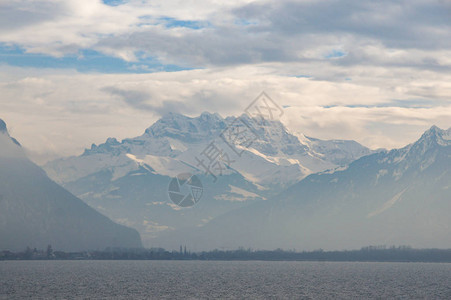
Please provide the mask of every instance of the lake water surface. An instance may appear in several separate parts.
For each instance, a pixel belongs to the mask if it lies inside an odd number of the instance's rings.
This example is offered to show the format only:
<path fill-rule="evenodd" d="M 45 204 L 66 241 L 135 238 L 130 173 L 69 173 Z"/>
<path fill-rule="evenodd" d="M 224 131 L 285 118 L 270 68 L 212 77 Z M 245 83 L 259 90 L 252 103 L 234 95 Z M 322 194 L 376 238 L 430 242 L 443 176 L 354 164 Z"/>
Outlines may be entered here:
<path fill-rule="evenodd" d="M 451 299 L 451 264 L 407 263 L 314 262 L 296 262 L 228 261 L 224 262 L 218 261 L 0 261 L 0 299 L 21 299 L 25 298 L 42 299 L 210 299 L 218 298 L 279 299 L 351 299 L 386 298 L 409 299 Z"/>

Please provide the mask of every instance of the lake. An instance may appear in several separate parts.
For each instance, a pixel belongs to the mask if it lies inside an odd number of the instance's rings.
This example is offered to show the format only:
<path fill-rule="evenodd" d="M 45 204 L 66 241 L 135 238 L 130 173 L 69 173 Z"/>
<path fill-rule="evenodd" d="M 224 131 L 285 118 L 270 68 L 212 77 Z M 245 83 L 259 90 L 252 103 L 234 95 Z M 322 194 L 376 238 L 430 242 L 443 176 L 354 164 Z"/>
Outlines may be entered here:
<path fill-rule="evenodd" d="M 371 298 L 426 299 L 451 299 L 451 264 L 419 263 L 376 263 L 354 262 L 293 262 L 233 261 L 84 261 L 0 261 L 0 299 L 21 299 L 25 298 L 46 299 L 177 299 L 247 298 L 252 299 L 310 299 L 339 298 L 346 299 L 355 298 L 366 299 Z"/>

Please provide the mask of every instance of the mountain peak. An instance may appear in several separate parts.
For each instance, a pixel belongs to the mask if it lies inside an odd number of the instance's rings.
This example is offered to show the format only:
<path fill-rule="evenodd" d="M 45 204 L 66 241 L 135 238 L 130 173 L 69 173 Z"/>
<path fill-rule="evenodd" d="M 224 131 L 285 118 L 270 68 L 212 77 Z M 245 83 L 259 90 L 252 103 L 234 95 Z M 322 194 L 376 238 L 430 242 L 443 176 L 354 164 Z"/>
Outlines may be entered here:
<path fill-rule="evenodd" d="M 424 132 L 418 142 L 421 143 L 428 143 L 426 144 L 436 143 L 443 146 L 451 145 L 451 128 L 447 130 L 444 130 L 434 125 L 431 128 Z"/>
<path fill-rule="evenodd" d="M 436 125 L 432 125 L 424 134 L 433 135 L 439 134 L 444 131 L 445 130 L 443 130 L 437 126 Z"/>
<path fill-rule="evenodd" d="M 4 133 L 8 133 L 6 124 L 1 118 L 0 120 L 0 132 Z"/>
<path fill-rule="evenodd" d="M 437 149 L 443 147 L 451 146 L 451 128 L 447 130 L 444 130 L 434 125 L 429 129 L 424 132 L 420 138 L 414 143 L 407 146 L 402 149 L 409 152 L 409 156 L 419 157 L 422 158 L 426 152 Z"/>
<path fill-rule="evenodd" d="M 0 120 L 0 133 L 2 133 L 4 134 L 12 140 L 17 146 L 21 146 L 19 142 L 14 138 L 9 135 L 9 132 L 8 132 L 6 123 L 1 119 Z"/>
<path fill-rule="evenodd" d="M 199 118 L 204 119 L 218 119 L 222 120 L 223 118 L 217 113 L 211 113 L 207 111 L 203 111 L 205 112 L 202 112 L 200 116 L 199 117 Z"/>
<path fill-rule="evenodd" d="M 145 134 L 148 135 L 158 137 L 171 137 L 189 140 L 196 140 L 208 137 L 213 133 L 217 134 L 225 128 L 225 123 L 223 118 L 219 114 L 215 113 L 204 112 L 197 117 L 192 118 L 178 113 L 168 113 L 162 117 L 150 127 L 146 129 Z"/>
<path fill-rule="evenodd" d="M 105 143 L 111 145 L 119 145 L 120 143 L 117 139 L 113 137 L 109 137 L 109 139 L 108 137 Z"/>

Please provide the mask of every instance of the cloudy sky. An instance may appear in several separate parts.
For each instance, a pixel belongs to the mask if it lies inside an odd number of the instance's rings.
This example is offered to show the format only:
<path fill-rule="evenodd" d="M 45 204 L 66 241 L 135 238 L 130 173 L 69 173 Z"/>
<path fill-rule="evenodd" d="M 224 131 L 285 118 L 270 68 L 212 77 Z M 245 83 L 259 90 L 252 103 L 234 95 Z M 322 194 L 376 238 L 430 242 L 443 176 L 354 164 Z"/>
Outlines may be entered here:
<path fill-rule="evenodd" d="M 325 139 L 354 139 L 371 148 L 387 148 L 400 147 L 417 139 L 422 132 L 434 124 L 446 129 L 451 126 L 451 0 L 349 1 L 320 0 L 274 1 L 231 0 L 225 1 L 121 0 L 0 0 L 0 117 L 6 121 L 12 134 L 41 162 L 57 156 L 78 154 L 92 143 L 99 143 L 111 136 L 120 139 L 139 135 L 156 120 L 167 112 L 174 112 L 195 116 L 204 111 L 217 112 L 224 116 L 241 114 L 244 109 L 261 91 L 265 91 L 286 110 L 282 120 L 290 130 Z"/>

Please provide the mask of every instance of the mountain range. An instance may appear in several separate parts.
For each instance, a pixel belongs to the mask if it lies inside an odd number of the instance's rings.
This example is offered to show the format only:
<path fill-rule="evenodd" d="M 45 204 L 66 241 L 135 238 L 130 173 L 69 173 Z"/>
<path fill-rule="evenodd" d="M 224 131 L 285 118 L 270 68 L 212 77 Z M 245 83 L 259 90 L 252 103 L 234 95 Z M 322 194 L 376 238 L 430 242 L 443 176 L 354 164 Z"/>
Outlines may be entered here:
<path fill-rule="evenodd" d="M 400 149 L 383 151 L 362 157 L 340 170 L 322 172 L 310 175 L 271 199 L 248 206 L 225 214 L 213 220 L 201 228 L 170 234 L 154 242 L 178 241 L 198 249 L 250 247 L 260 249 L 273 249 L 277 248 L 310 250 L 317 249 L 342 249 L 357 248 L 367 245 L 409 245 L 420 248 L 451 248 L 451 129 L 443 130 L 433 126 L 420 137 L 418 141 Z"/>
<path fill-rule="evenodd" d="M 292 133 L 279 121 L 267 121 L 263 124 L 259 120 L 246 116 L 222 118 L 219 114 L 204 113 L 194 118 L 171 113 L 163 117 L 144 131 L 143 135 L 118 141 L 114 138 L 108 138 L 104 144 L 93 145 L 81 155 L 60 159 L 47 163 L 44 168 L 49 176 L 103 214 L 122 224 L 138 229 L 146 246 L 154 246 L 154 239 L 166 233 L 204 226 L 208 222 L 229 211 L 248 206 L 252 203 L 266 200 L 312 173 L 344 166 L 358 158 L 374 152 L 356 142 L 340 140 L 324 141 Z M 203 195 L 201 200 L 193 209 L 182 209 L 168 200 L 168 185 L 172 177 L 185 172 L 197 174 L 203 183 Z M 221 172 L 221 176 L 216 180 L 199 166 L 195 159 L 212 143 L 228 153 L 230 162 Z M 240 120 L 254 129 L 256 135 L 252 143 L 240 148 L 241 156 L 236 155 L 221 138 L 221 134 Z"/>
<path fill-rule="evenodd" d="M 246 115 L 222 118 L 219 114 L 204 113 L 194 118 L 178 114 L 167 114 L 147 129 L 141 136 L 121 140 L 109 137 L 104 144 L 90 146 L 81 155 L 54 160 L 42 166 L 46 173 L 27 159 L 18 142 L 8 135 L 5 124 L 0 122 L 2 152 L 1 163 L 0 208 L 9 213 L 1 214 L 3 236 L 22 241 L 16 244 L 23 248 L 23 241 L 46 242 L 53 239 L 60 248 L 100 248 L 106 246 L 136 247 L 141 245 L 138 233 L 126 227 L 135 228 L 140 234 L 145 246 L 177 249 L 181 243 L 194 250 L 250 248 L 265 249 L 346 249 L 372 245 L 404 244 L 419 247 L 450 248 L 451 178 L 451 129 L 445 130 L 433 126 L 415 142 L 399 149 L 373 151 L 353 141 L 336 140 L 326 141 L 291 132 L 279 121 L 252 118 Z M 202 198 L 194 207 L 180 207 L 169 199 L 168 189 L 174 187 L 174 177 L 180 184 L 180 174 L 195 174 L 203 186 L 196 191 Z M 214 156 L 217 168 L 205 168 L 205 161 Z M 61 236 L 65 232 L 72 237 L 71 242 L 48 235 Z M 233 140 L 231 132 L 248 134 Z M 7 232 L 21 232 L 15 236 Z"/>

